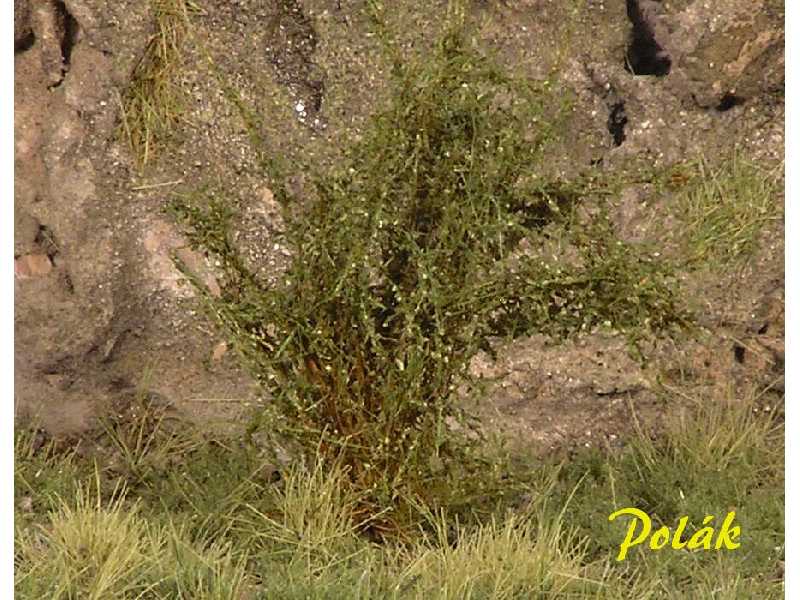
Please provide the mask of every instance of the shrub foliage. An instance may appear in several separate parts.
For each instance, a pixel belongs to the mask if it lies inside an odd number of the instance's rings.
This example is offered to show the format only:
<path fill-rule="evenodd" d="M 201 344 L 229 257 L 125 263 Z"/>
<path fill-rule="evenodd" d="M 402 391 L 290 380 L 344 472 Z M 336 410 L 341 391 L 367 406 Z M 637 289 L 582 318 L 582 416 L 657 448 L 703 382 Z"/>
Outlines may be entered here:
<path fill-rule="evenodd" d="M 434 504 L 443 491 L 456 493 L 475 437 L 460 398 L 475 388 L 469 376 L 469 362 L 481 349 L 491 352 L 493 341 L 541 332 L 560 337 L 606 324 L 635 338 L 685 323 L 666 267 L 652 263 L 645 252 L 618 242 L 604 217 L 574 218 L 575 207 L 589 202 L 588 181 L 548 181 L 541 174 L 548 159 L 548 143 L 557 133 L 558 111 L 549 83 L 512 78 L 469 42 L 462 18 L 450 19 L 434 52 L 410 61 L 394 60 L 391 100 L 332 172 L 307 174 L 309 185 L 300 210 L 286 178 L 292 166 L 269 172 L 275 197 L 287 208 L 286 240 L 294 256 L 279 285 L 268 286 L 246 267 L 230 236 L 230 211 L 218 197 L 205 204 L 180 200 L 172 206 L 194 243 L 219 257 L 227 276 L 221 299 L 205 295 L 214 314 L 228 331 L 255 377 L 270 395 L 269 407 L 252 425 L 266 426 L 311 453 L 321 449 L 324 456 L 343 463 L 356 490 L 363 492 L 362 510 L 387 526 L 408 497 Z M 545 260 L 539 250 L 555 230 L 572 250 L 570 261 Z"/>

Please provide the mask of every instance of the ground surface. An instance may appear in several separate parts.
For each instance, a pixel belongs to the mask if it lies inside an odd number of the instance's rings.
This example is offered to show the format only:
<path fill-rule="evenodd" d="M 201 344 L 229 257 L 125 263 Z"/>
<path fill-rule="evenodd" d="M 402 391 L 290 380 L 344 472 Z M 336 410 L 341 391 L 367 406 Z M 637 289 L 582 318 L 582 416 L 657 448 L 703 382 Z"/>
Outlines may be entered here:
<path fill-rule="evenodd" d="M 320 166 L 336 160 L 338 149 L 355 137 L 385 92 L 386 66 L 360 0 L 204 0 L 192 10 L 177 83 L 184 92 L 182 115 L 171 136 L 141 171 L 120 132 L 120 102 L 157 25 L 148 3 L 71 0 L 64 3 L 31 3 L 28 22 L 15 23 L 15 236 L 16 414 L 36 421 L 53 435 L 76 435 L 96 427 L 96 418 L 122 409 L 139 388 L 173 406 L 182 415 L 203 420 L 231 419 L 243 405 L 259 401 L 257 390 L 205 316 L 191 287 L 183 284 L 170 256 L 176 251 L 214 289 L 215 264 L 189 248 L 163 210 L 171 195 L 209 188 L 225 194 L 238 209 L 238 242 L 266 277 L 274 277 L 289 257 L 273 235 L 281 227 L 252 136 L 264 137 L 274 152 L 290 155 L 302 146 Z M 681 237 L 680 188 L 633 183 L 636 170 L 668 166 L 703 154 L 713 161 L 736 143 L 743 155 L 772 169 L 783 157 L 783 4 L 750 0 L 657 2 L 612 0 L 574 3 L 542 0 L 475 1 L 469 5 L 481 42 L 516 74 L 542 78 L 555 71 L 560 92 L 575 102 L 564 131 L 563 151 L 552 158 L 553 174 L 574 172 L 592 164 L 629 177 L 614 207 L 620 235 L 629 240 L 657 241 L 667 249 Z M 770 198 L 772 219 L 761 228 L 755 253 L 733 269 L 703 268 L 684 273 L 684 285 L 705 332 L 650 349 L 644 366 L 630 357 L 621 339 L 597 333 L 560 346 L 536 337 L 507 347 L 494 364 L 483 356 L 475 361 L 474 371 L 497 379 L 480 411 L 489 424 L 543 450 L 614 444 L 627 434 L 635 420 L 654 425 L 668 409 L 656 390 L 666 380 L 709 396 L 731 385 L 771 385 L 780 394 L 783 363 L 783 195 L 780 186 Z M 390 23 L 409 52 L 431 43 L 447 2 L 394 2 Z M 231 100 L 231 91 L 259 117 L 249 123 Z M 22 19 L 28 2 L 14 2 Z"/>

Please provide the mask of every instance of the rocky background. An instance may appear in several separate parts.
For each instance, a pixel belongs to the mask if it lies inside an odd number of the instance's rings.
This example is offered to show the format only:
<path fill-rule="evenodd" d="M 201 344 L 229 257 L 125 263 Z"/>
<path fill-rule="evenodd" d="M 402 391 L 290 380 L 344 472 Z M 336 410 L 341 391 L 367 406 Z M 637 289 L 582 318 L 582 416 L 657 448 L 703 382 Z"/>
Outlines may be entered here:
<path fill-rule="evenodd" d="M 157 25 L 154 4 L 143 0 L 14 0 L 15 69 L 15 406 L 18 419 L 32 419 L 54 435 L 74 435 L 95 427 L 97 417 L 123 409 L 138 389 L 193 419 L 234 419 L 241 407 L 259 401 L 258 393 L 172 263 L 176 255 L 215 292 L 214 262 L 189 248 L 163 209 L 171 196 L 208 187 L 224 192 L 239 210 L 238 241 L 268 277 L 289 257 L 274 237 L 281 225 L 248 124 L 226 93 L 232 88 L 267 121 L 261 125 L 278 152 L 302 145 L 316 149 L 321 164 L 335 159 L 337 148 L 354 137 L 385 89 L 378 46 L 359 0 L 205 0 L 191 5 L 191 31 L 184 45 L 178 84 L 185 94 L 183 113 L 172 140 L 143 171 L 120 133 L 122 100 Z M 637 162 L 662 167 L 702 153 L 712 157 L 735 140 L 754 161 L 781 162 L 783 154 L 784 25 L 783 2 L 772 0 L 585 0 L 474 0 L 470 5 L 481 39 L 514 72 L 542 78 L 556 69 L 562 91 L 575 99 L 561 156 L 554 157 L 554 169 L 569 170 L 595 164 L 611 173 Z M 662 348 L 652 367 L 642 368 L 627 355 L 622 340 L 595 336 L 556 346 L 536 338 L 515 344 L 494 363 L 476 359 L 475 371 L 498 378 L 485 416 L 545 447 L 613 443 L 630 424 L 630 407 L 646 418 L 656 418 L 664 409 L 653 389 L 658 376 L 678 370 L 714 387 L 745 380 L 765 384 L 779 380 L 783 367 L 783 223 L 765 233 L 759 253 L 742 271 L 686 283 L 704 302 L 702 319 L 709 332 L 702 339 Z M 665 233 L 652 227 L 653 189 L 649 184 L 630 184 L 617 202 L 619 233 L 630 239 L 657 239 Z M 445 10 L 446 1 L 397 1 L 393 12 L 408 48 L 425 46 Z"/>

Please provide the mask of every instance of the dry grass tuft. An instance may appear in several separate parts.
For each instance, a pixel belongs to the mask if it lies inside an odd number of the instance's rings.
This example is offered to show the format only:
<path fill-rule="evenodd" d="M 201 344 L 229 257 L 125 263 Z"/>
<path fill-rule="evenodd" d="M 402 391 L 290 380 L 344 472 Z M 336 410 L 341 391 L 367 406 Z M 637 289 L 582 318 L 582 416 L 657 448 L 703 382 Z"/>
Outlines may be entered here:
<path fill-rule="evenodd" d="M 183 92 L 176 81 L 182 66 L 182 52 L 183 44 L 190 30 L 189 14 L 200 10 L 191 0 L 150 0 L 156 23 L 156 30 L 151 37 L 140 61 L 134 71 L 131 84 L 120 103 L 121 117 L 120 136 L 126 139 L 140 168 L 144 168 L 156 156 L 161 145 L 166 141 L 183 111 Z"/>

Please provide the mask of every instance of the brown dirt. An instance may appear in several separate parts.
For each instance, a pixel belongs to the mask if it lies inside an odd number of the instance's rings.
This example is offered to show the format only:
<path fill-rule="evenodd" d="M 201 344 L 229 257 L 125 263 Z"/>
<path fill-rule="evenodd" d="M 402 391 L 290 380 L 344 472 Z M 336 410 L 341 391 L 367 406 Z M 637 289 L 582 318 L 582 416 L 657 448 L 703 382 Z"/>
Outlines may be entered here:
<path fill-rule="evenodd" d="M 53 434 L 75 434 L 90 428 L 138 386 L 165 399 L 184 415 L 201 420 L 234 418 L 245 404 L 258 402 L 258 390 L 236 364 L 235 353 L 204 316 L 197 295 L 182 281 L 170 258 L 175 251 L 214 290 L 215 264 L 190 249 L 162 210 L 173 193 L 192 193 L 205 186 L 225 193 L 239 212 L 238 241 L 267 277 L 276 277 L 287 258 L 274 205 L 251 135 L 259 133 L 276 153 L 293 155 L 300 146 L 310 150 L 320 166 L 336 160 L 338 148 L 359 135 L 361 126 L 385 93 L 385 66 L 359 0 L 207 0 L 192 18 L 192 34 L 185 44 L 180 84 L 186 93 L 185 114 L 171 141 L 142 173 L 117 134 L 120 98 L 154 28 L 154 16 L 141 1 L 70 0 L 63 15 L 54 3 L 40 3 L 28 23 L 15 21 L 15 220 L 16 407 L 18 416 L 37 420 Z M 626 167 L 669 165 L 701 153 L 713 157 L 737 140 L 747 156 L 767 163 L 783 160 L 783 18 L 768 1 L 759 19 L 749 19 L 753 0 L 678 3 L 670 9 L 640 0 L 637 35 L 660 45 L 658 57 L 638 56 L 637 66 L 668 56 L 673 67 L 666 77 L 630 73 L 632 22 L 624 0 L 591 0 L 579 10 L 560 0 L 473 1 L 470 7 L 482 41 L 515 73 L 541 78 L 556 69 L 561 93 L 576 100 L 562 147 L 552 161 L 553 172 L 570 172 L 594 163 L 613 173 Z M 494 365 L 484 356 L 475 360 L 474 372 L 497 378 L 481 411 L 485 419 L 525 443 L 546 449 L 617 443 L 637 420 L 654 425 L 669 408 L 659 390 L 663 380 L 710 399 L 729 385 L 766 385 L 780 378 L 783 370 L 783 224 L 767 232 L 756 256 L 736 273 L 694 273 L 684 281 L 708 331 L 696 339 L 665 343 L 652 351 L 646 368 L 631 359 L 620 338 L 595 334 L 558 346 L 536 336 L 507 347 Z M 675 196 L 648 185 L 631 185 L 620 197 L 617 209 L 621 235 L 632 240 L 669 239 L 678 232 L 662 226 Z M 406 48 L 425 48 L 443 17 L 446 1 L 395 3 L 390 18 Z M 247 123 L 225 95 L 232 88 L 263 117 L 259 124 Z M 28 2 L 15 2 L 21 20 Z"/>

